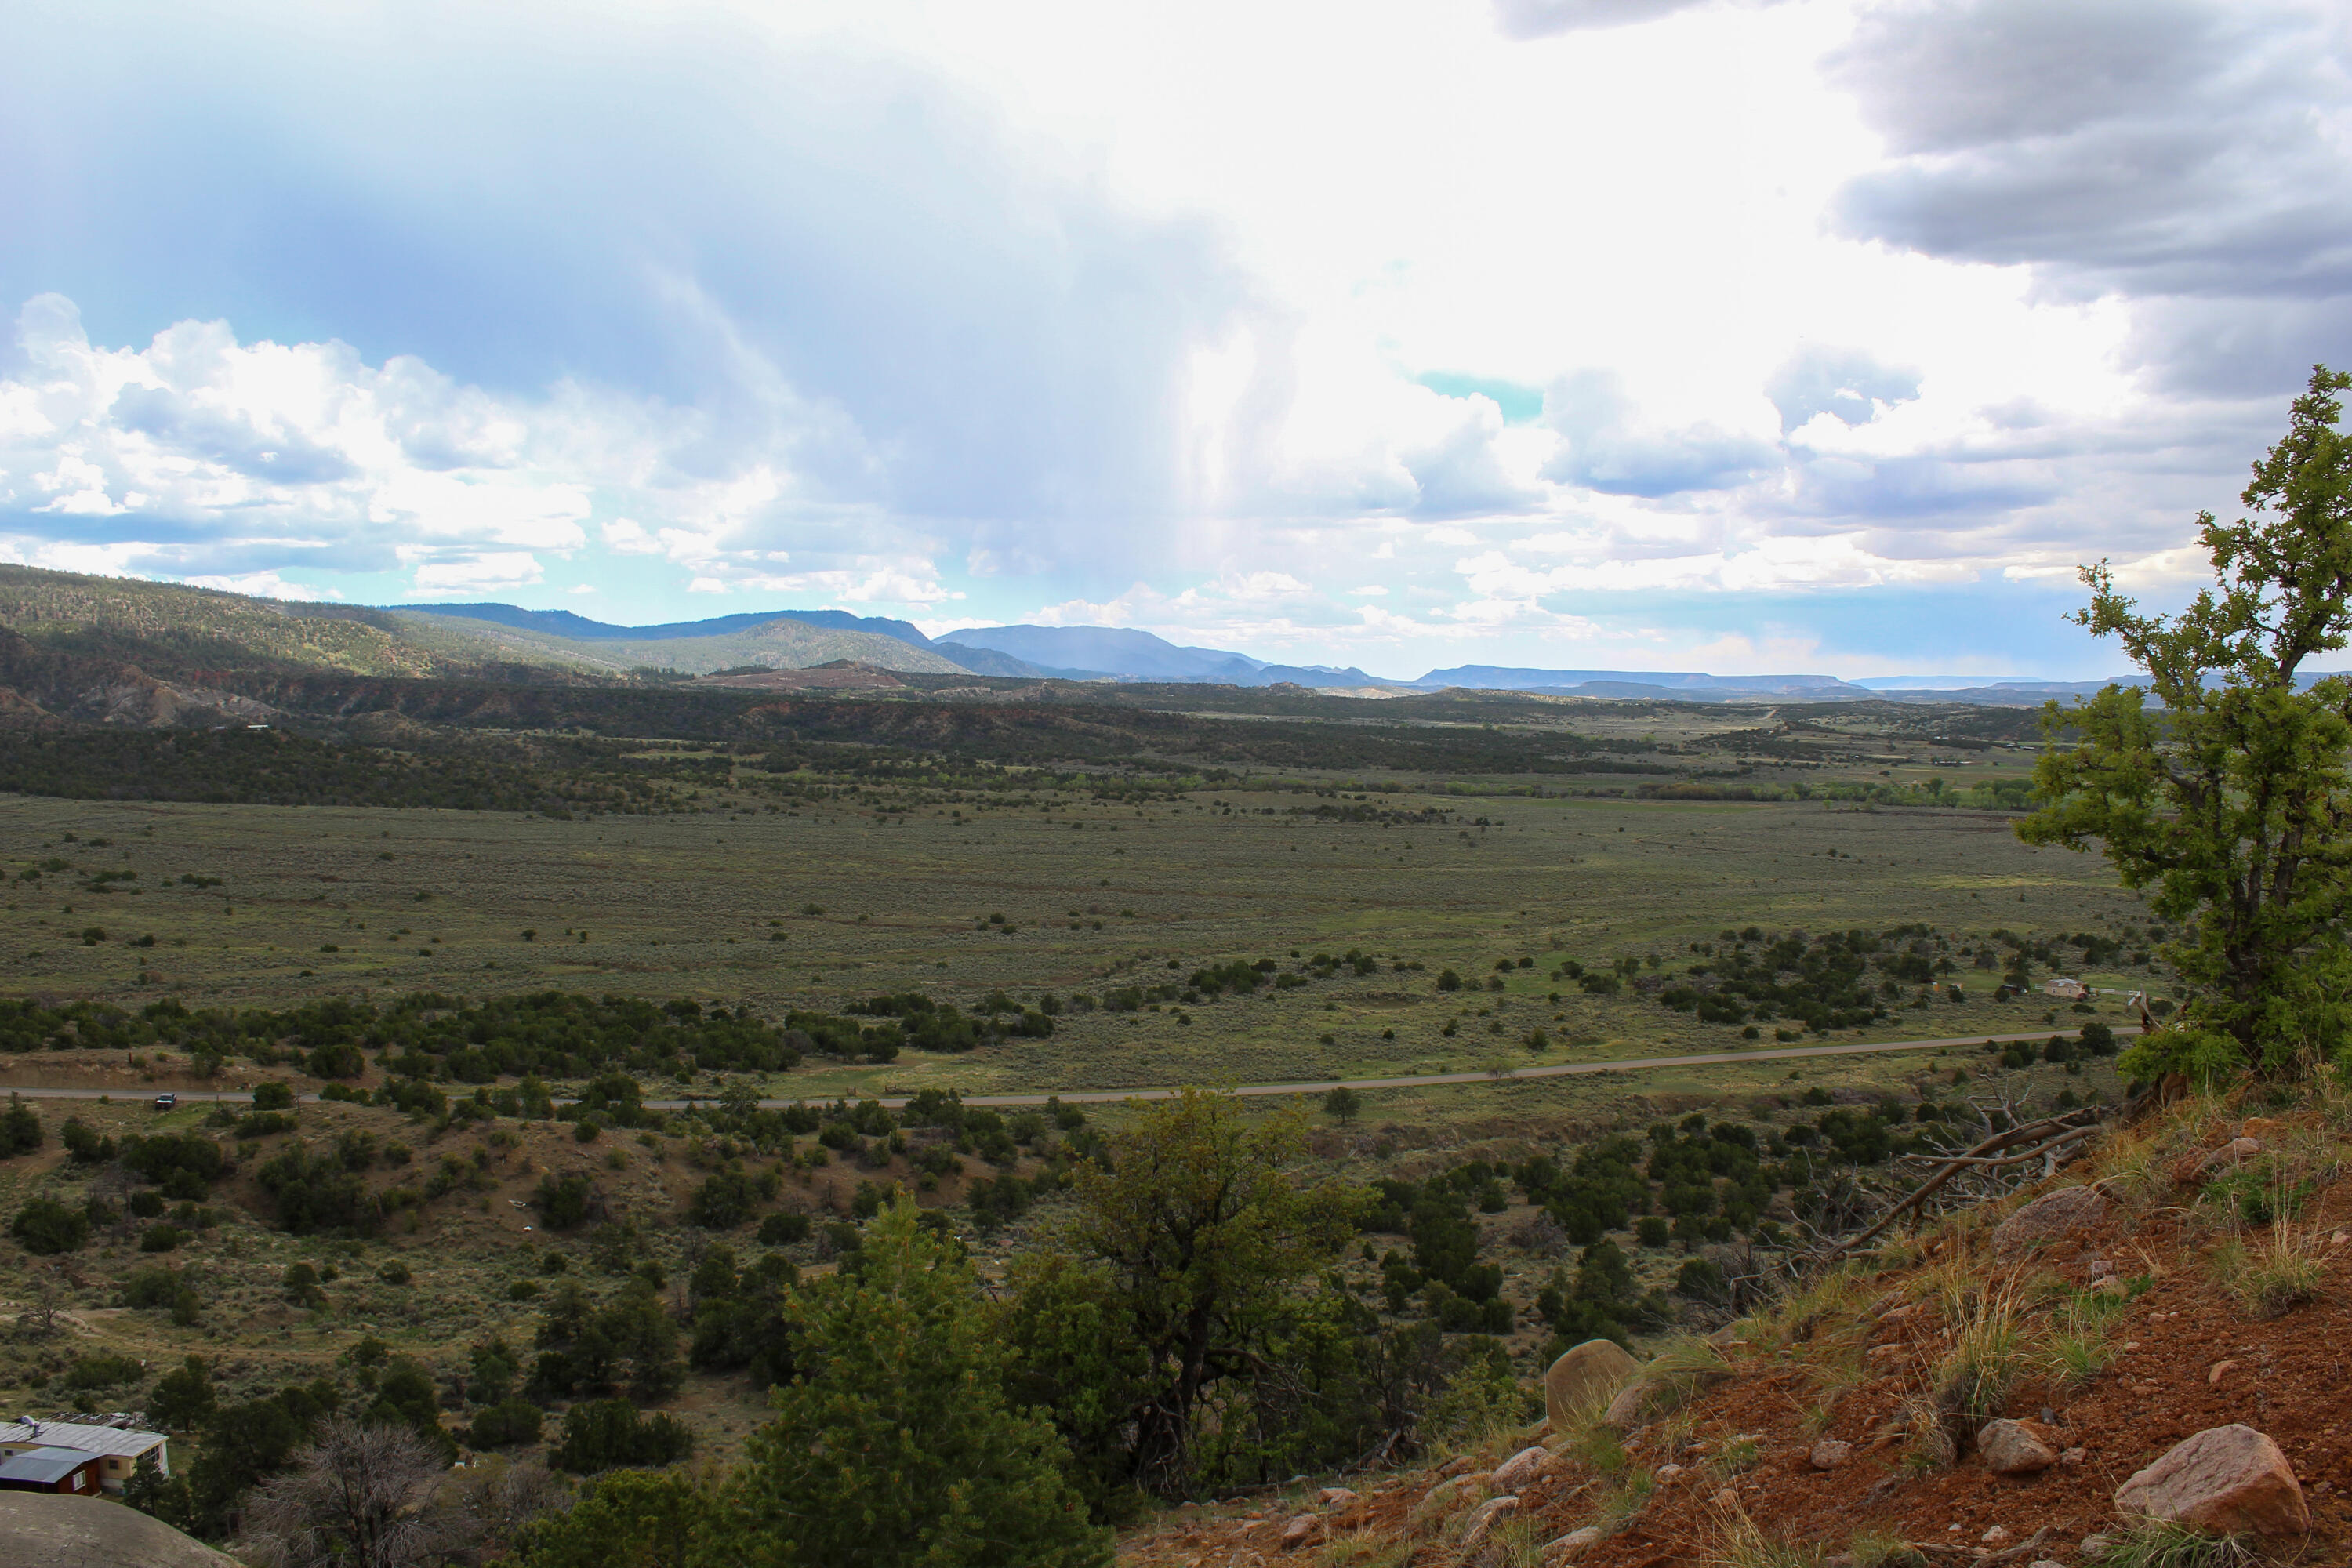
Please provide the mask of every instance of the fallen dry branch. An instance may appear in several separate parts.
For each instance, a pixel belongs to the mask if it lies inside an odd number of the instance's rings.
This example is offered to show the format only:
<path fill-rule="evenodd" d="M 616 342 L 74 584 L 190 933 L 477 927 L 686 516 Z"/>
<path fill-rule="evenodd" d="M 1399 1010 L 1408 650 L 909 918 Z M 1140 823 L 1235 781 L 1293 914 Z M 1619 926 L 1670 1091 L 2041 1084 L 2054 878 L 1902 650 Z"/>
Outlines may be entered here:
<path fill-rule="evenodd" d="M 1986 1166 L 1986 1158 L 2026 1142 L 2035 1145 L 2006 1163 L 2021 1164 L 2052 1152 L 2059 1147 L 2089 1134 L 2103 1113 L 2102 1108 L 2087 1107 L 1996 1132 L 1960 1153 L 1929 1157 L 1939 1162 L 1939 1168 L 1868 1227 L 1834 1244 L 1824 1257 L 1831 1259 L 1876 1237 L 1905 1215 L 1916 1210 L 1957 1174 Z"/>

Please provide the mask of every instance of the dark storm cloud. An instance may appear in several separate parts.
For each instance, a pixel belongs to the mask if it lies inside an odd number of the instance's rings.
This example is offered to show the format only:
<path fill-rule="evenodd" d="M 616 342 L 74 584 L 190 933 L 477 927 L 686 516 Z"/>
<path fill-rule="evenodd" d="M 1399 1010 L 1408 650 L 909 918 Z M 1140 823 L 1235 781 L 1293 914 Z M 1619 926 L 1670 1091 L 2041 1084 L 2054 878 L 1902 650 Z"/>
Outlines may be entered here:
<path fill-rule="evenodd" d="M 1849 184 L 1835 201 L 1832 220 L 1847 233 L 1956 260 L 2035 266 L 2058 295 L 2203 301 L 2152 313 L 2138 323 L 2133 346 L 2162 380 L 2219 391 L 2272 390 L 2314 357 L 2309 344 L 2341 343 L 2352 280 L 2352 168 L 2344 139 L 2352 116 L 2346 18 L 2322 10 L 2155 0 L 1918 0 L 1866 13 L 1851 41 L 1825 62 L 1830 80 L 1852 93 L 1868 122 L 1886 137 L 1892 161 Z"/>

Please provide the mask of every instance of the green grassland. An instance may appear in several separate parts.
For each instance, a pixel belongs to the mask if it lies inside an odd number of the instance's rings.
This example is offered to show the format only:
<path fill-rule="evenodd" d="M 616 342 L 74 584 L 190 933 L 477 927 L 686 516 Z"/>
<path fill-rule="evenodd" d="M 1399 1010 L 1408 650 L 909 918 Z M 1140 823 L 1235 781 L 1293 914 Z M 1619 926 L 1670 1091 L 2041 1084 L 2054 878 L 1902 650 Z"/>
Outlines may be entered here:
<path fill-rule="evenodd" d="M 1294 971 L 1318 952 L 1372 954 L 1378 971 L 1127 1013 L 1064 1007 L 1053 1037 L 875 1066 L 804 1066 L 775 1087 L 810 1095 L 945 1084 L 977 1092 L 1354 1077 L 1741 1047 L 1740 1034 L 1634 994 L 1593 996 L 1554 976 L 1560 959 L 1671 977 L 1726 929 L 1825 931 L 1926 924 L 1956 951 L 1993 932 L 2109 933 L 2144 923 L 2143 906 L 2093 858 L 2019 844 L 1999 814 L 1785 803 L 1651 802 L 1608 795 L 1471 797 L 1404 789 L 1360 803 L 1391 821 L 1333 819 L 1355 799 L 1260 787 L 1103 801 L 1081 790 L 1025 792 L 997 805 L 884 805 L 802 797 L 789 811 L 745 788 L 734 811 L 564 822 L 509 814 L 15 800 L 0 821 L 0 866 L 12 879 L 0 918 L 0 989 L 17 994 L 247 1006 L 426 989 L 475 996 L 549 987 L 825 1011 L 869 995 L 918 990 L 967 1007 L 1000 989 L 1023 1001 L 1181 983 L 1197 967 L 1241 958 Z M 1992 1001 L 1993 974 L 1960 965 L 1966 1001 L 1900 999 L 1890 1017 L 1839 1039 L 1990 1034 L 2038 1027 L 2054 1005 L 2046 996 Z M 1442 969 L 1483 983 L 1499 960 L 1513 963 L 1501 991 L 1437 992 Z M 2151 970 L 2110 967 L 2095 984 L 2150 986 Z"/>

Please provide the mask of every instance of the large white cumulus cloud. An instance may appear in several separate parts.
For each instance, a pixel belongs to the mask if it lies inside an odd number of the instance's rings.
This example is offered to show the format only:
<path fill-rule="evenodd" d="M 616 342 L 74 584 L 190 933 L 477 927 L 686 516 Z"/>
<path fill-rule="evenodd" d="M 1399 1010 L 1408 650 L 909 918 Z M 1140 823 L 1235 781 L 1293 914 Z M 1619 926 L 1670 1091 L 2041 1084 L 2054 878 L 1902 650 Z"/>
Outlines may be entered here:
<path fill-rule="evenodd" d="M 0 366 L 0 548 L 22 562 L 157 572 L 229 582 L 300 565 L 341 573 L 404 572 L 422 593 L 538 583 L 543 555 L 567 555 L 591 543 L 587 524 L 601 501 L 636 500 L 671 520 L 669 552 L 685 559 L 737 550 L 768 559 L 759 530 L 781 509 L 834 510 L 797 495 L 793 476 L 772 463 L 806 442 L 845 439 L 821 408 L 766 443 L 757 460 L 709 472 L 707 420 L 697 414 L 561 384 L 541 397 L 505 397 L 460 384 L 412 356 L 370 365 L 343 342 L 240 342 L 227 322 L 181 321 L 140 349 L 92 346 L 71 300 L 47 294 L 27 302 L 16 321 L 13 362 Z"/>

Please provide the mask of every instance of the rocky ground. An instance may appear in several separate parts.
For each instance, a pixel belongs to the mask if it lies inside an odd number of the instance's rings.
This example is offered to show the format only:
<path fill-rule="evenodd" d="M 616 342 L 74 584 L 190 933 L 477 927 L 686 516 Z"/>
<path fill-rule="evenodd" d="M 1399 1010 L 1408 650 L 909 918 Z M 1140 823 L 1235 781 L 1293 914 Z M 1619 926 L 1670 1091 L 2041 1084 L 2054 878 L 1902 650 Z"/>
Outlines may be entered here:
<path fill-rule="evenodd" d="M 2352 1149 L 2352 1103 L 2333 1089 L 2284 1107 L 2197 1099 L 2105 1140 L 2049 1179 L 1998 1205 L 1958 1214 L 1706 1338 L 1670 1346 L 1644 1365 L 1603 1344 L 1562 1358 L 1544 1420 L 1419 1470 L 1328 1479 L 1225 1505 L 1187 1505 L 1129 1534 L 1120 1561 L 1142 1568 L 1194 1568 L 1289 1560 L 1338 1568 L 1522 1568 L 1574 1562 L 1598 1568 L 1722 1563 L 1739 1568 L 1874 1568 L 1874 1564 L 2221 1563 L 2231 1550 L 2284 1562 L 2342 1564 L 2352 1547 L 2352 1184 L 2339 1180 Z"/>

